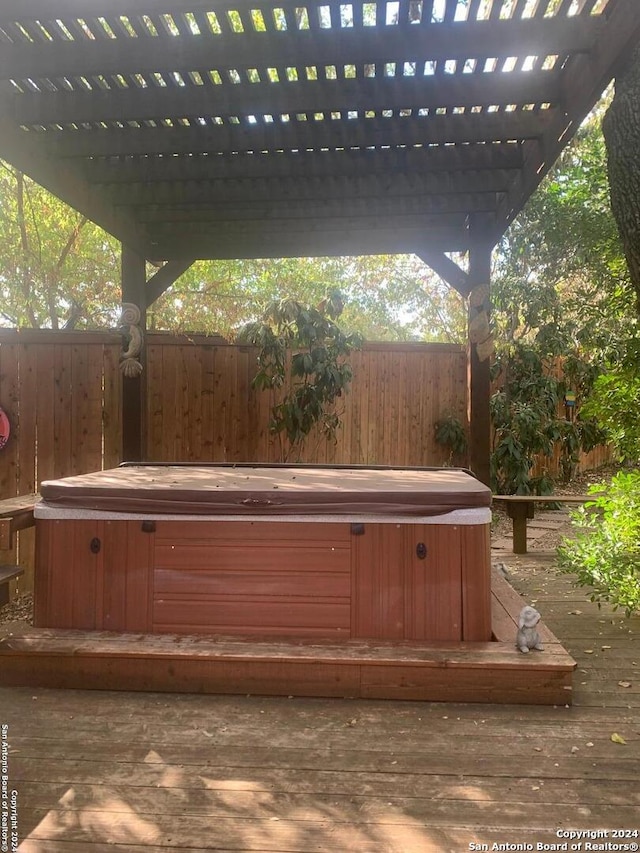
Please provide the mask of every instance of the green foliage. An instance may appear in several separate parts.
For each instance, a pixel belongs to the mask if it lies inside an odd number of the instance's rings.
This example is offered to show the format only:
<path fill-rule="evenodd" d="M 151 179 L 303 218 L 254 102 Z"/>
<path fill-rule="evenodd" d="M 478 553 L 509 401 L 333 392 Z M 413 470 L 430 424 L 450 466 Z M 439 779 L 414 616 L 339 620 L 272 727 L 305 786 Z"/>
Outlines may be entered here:
<path fill-rule="evenodd" d="M 635 327 L 634 299 L 616 226 L 610 208 L 604 145 L 597 114 L 584 126 L 511 227 L 501 244 L 497 258 L 492 293 L 497 338 L 508 343 L 518 340 L 532 341 L 549 333 L 557 353 L 587 352 L 591 361 L 601 361 L 610 353 L 616 353 Z"/>
<path fill-rule="evenodd" d="M 575 539 L 566 539 L 558 549 L 559 565 L 563 571 L 576 573 L 579 585 L 592 587 L 591 600 L 599 602 L 606 601 L 612 603 L 615 609 L 623 608 L 628 616 L 640 609 L 640 471 L 618 473 L 608 486 L 591 486 L 590 491 L 594 496 L 593 501 L 573 512 L 573 524 L 577 529 Z M 599 491 L 604 494 L 596 496 Z"/>
<path fill-rule="evenodd" d="M 335 441 L 340 422 L 339 414 L 334 410 L 334 404 L 347 390 L 353 374 L 346 358 L 361 342 L 357 336 L 344 334 L 335 322 L 341 315 L 344 307 L 341 295 L 338 291 L 334 291 L 316 307 L 309 307 L 291 299 L 271 303 L 265 312 L 262 320 L 248 324 L 240 331 L 239 342 L 251 344 L 259 348 L 258 361 L 259 369 L 252 383 L 259 390 L 287 388 L 284 397 L 272 407 L 271 431 L 281 437 L 281 452 L 285 461 L 294 450 L 300 454 L 311 431 L 317 427 L 327 439 Z M 288 439 L 288 447 L 286 451 L 282 440 L 283 434 Z"/>
<path fill-rule="evenodd" d="M 638 415 L 640 407 L 640 342 L 635 337 L 627 342 L 626 351 L 621 354 L 618 360 L 610 359 L 604 372 L 596 378 L 592 395 L 583 408 L 590 417 L 596 419 L 608 433 L 609 439 L 615 447 L 620 459 L 636 462 L 640 459 L 640 419 Z"/>
<path fill-rule="evenodd" d="M 554 367 L 555 356 L 553 352 L 545 358 L 540 351 L 545 349 L 539 340 L 533 345 L 519 343 L 499 352 L 493 366 L 493 379 L 499 381 L 499 389 L 491 397 L 491 407 L 493 430 L 493 443 L 491 461 L 492 486 L 499 494 L 550 494 L 553 486 L 551 478 L 545 473 L 534 477 L 531 472 L 536 456 L 551 458 L 557 445 L 560 450 L 560 461 L 563 479 L 567 482 L 574 473 L 581 450 L 590 450 L 605 438 L 604 434 L 592 420 L 580 417 L 580 403 L 590 389 L 593 379 L 593 372 L 575 355 L 565 360 L 562 374 L 557 376 Z M 562 412 L 562 404 L 566 391 L 570 388 L 577 393 L 575 419 L 568 419 Z"/>
<path fill-rule="evenodd" d="M 582 129 L 507 233 L 497 256 L 493 291 L 493 321 L 498 350 L 494 371 L 498 389 L 491 400 L 494 432 L 492 467 L 495 488 L 508 493 L 547 493 L 553 485 L 548 477 L 531 478 L 531 466 L 535 455 L 551 458 L 555 447 L 559 447 L 562 480 L 571 478 L 582 450 L 587 450 L 615 435 L 614 426 L 625 413 L 624 405 L 606 410 L 609 398 L 597 406 L 589 403 L 594 387 L 614 391 L 611 382 L 599 377 L 617 363 L 635 332 L 636 322 L 626 268 L 609 203 L 604 146 L 596 114 Z M 569 388 L 578 394 L 574 419 L 566 418 L 561 401 Z M 561 361 L 563 374 L 557 376 L 553 365 Z M 626 418 L 628 435 L 632 418 Z"/>
<path fill-rule="evenodd" d="M 287 297 L 305 304 L 317 304 L 329 288 L 344 292 L 346 306 L 340 320 L 344 331 L 380 341 L 423 340 L 462 343 L 466 341 L 466 313 L 463 299 L 414 255 L 360 257 L 206 261 L 197 261 L 148 309 L 147 328 L 216 334 L 232 338 L 249 319 L 256 316 L 256 306 Z M 16 170 L 0 162 L 0 325 L 59 328 L 113 328 L 118 322 L 120 297 L 120 245 L 117 241 Z M 148 277 L 157 270 L 149 264 Z"/>
<path fill-rule="evenodd" d="M 461 343 L 466 342 L 466 311 L 462 297 L 444 283 L 416 257 L 381 255 L 368 257 L 304 258 L 197 262 L 162 296 L 154 303 L 149 314 L 149 327 L 215 333 L 231 338 L 256 312 L 256 306 L 287 297 L 303 304 L 314 305 L 320 302 L 328 289 L 337 289 L 344 295 L 345 305 L 340 322 L 344 332 L 358 334 L 369 340 L 386 341 L 421 340 Z"/>
<path fill-rule="evenodd" d="M 466 456 L 468 443 L 466 431 L 464 426 L 459 419 L 454 416 L 449 415 L 436 422 L 435 427 L 435 437 L 436 443 L 448 450 L 449 455 L 447 462 L 448 465 L 458 464 L 462 465 Z"/>
<path fill-rule="evenodd" d="M 0 162 L 0 325 L 58 328 L 91 328 L 115 325 L 119 312 L 119 246 L 117 241 L 14 169 Z"/>

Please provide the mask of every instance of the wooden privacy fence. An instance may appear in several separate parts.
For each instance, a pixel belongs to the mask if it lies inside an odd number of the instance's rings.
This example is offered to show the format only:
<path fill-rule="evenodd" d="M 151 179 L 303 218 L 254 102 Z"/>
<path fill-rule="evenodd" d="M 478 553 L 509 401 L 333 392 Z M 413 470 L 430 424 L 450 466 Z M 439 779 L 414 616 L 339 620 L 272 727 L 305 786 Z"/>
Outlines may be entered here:
<path fill-rule="evenodd" d="M 8 444 L 0 453 L 0 498 L 37 490 L 39 482 L 45 479 L 92 471 L 119 464 L 121 437 L 121 396 L 119 360 L 122 345 L 120 335 L 99 333 L 68 333 L 44 330 L 0 331 L 0 405 L 9 415 L 12 431 Z"/>
<path fill-rule="evenodd" d="M 119 462 L 121 439 L 121 394 L 119 360 L 122 345 L 120 336 L 113 334 L 73 333 L 29 331 L 0 331 L 0 405 L 8 414 L 11 424 L 11 433 L 8 443 L 0 452 L 0 499 L 36 491 L 41 480 L 85 472 L 115 465 Z M 26 571 L 19 583 L 22 591 L 33 587 L 33 529 L 19 533 L 17 549 L 4 558 L 21 565 Z"/>
<path fill-rule="evenodd" d="M 97 470 L 119 464 L 122 432 L 120 357 L 121 337 L 115 333 L 0 330 L 0 402 L 13 424 L 11 438 L 0 454 L 0 498 L 36 490 L 41 480 Z M 256 370 L 256 353 L 252 348 L 231 345 L 218 338 L 150 333 L 146 340 L 146 407 L 147 459 L 159 461 L 279 461 L 279 444 L 269 432 L 270 410 L 274 400 L 272 392 L 255 392 L 250 385 Z M 466 421 L 466 354 L 460 345 L 410 344 L 367 344 L 352 356 L 354 378 L 350 391 L 341 401 L 343 423 L 336 446 L 312 436 L 302 454 L 303 461 L 408 465 L 438 465 L 446 461 L 446 452 L 434 442 L 434 422 L 448 413 Z"/>
<path fill-rule="evenodd" d="M 281 462 L 279 442 L 269 431 L 270 412 L 275 399 L 274 392 L 254 391 L 250 383 L 257 369 L 256 352 L 253 348 L 226 344 L 218 339 L 150 334 L 147 339 L 148 390 L 147 407 L 147 455 L 150 460 L 238 462 L 245 461 Z M 349 392 L 338 402 L 343 421 L 335 444 L 311 435 L 299 458 L 305 462 L 354 463 L 406 465 L 439 465 L 446 461 L 447 452 L 434 441 L 434 422 L 449 413 L 466 422 L 466 353 L 462 346 L 435 344 L 367 344 L 350 358 L 354 377 Z"/>
<path fill-rule="evenodd" d="M 12 432 L 7 446 L 0 451 L 0 499 L 37 490 L 42 480 L 113 467 L 121 461 L 122 431 L 122 380 L 119 367 L 122 339 L 117 333 L 64 332 L 0 330 L 0 405 L 10 417 Z M 268 430 L 273 393 L 253 391 L 250 384 L 257 368 L 255 350 L 229 344 L 218 338 L 150 333 L 146 340 L 146 408 L 147 459 L 156 461 L 223 462 L 280 461 L 280 446 Z M 466 356 L 463 347 L 433 344 L 369 344 L 352 356 L 354 378 L 350 391 L 341 402 L 343 423 L 335 445 L 312 436 L 301 457 L 303 461 L 408 465 L 439 465 L 446 461 L 446 451 L 434 442 L 434 422 L 447 413 L 466 421 Z M 33 588 L 33 531 L 24 531 L 19 535 L 18 553 L 11 556 L 26 569 L 19 588 Z"/>
<path fill-rule="evenodd" d="M 0 455 L 0 498 L 33 491 L 42 480 L 116 466 L 121 460 L 122 429 L 120 356 L 122 339 L 117 333 L 0 330 L 0 403 L 12 421 L 12 436 Z M 253 391 L 250 384 L 256 370 L 256 351 L 249 347 L 232 345 L 219 338 L 150 333 L 146 337 L 146 413 L 147 459 L 158 461 L 253 462 L 281 461 L 279 442 L 268 430 L 274 393 Z M 447 461 L 447 451 L 435 443 L 434 424 L 441 416 L 452 415 L 467 423 L 466 349 L 458 345 L 403 343 L 370 343 L 352 355 L 353 381 L 349 392 L 340 401 L 342 421 L 336 445 L 312 435 L 303 450 L 300 460 L 310 462 L 410 465 L 440 465 Z M 581 459 L 581 468 L 595 467 L 609 459 L 609 449 L 598 448 Z M 557 473 L 558 459 L 547 466 L 552 474 Z"/>

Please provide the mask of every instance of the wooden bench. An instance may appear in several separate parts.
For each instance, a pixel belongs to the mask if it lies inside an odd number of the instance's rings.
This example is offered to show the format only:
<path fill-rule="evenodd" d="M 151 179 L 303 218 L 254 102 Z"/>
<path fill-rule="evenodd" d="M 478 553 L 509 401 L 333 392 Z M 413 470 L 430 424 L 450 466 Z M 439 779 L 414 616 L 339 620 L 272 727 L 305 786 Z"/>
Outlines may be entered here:
<path fill-rule="evenodd" d="M 566 503 L 579 504 L 594 500 L 598 495 L 492 495 L 493 503 L 500 502 L 506 504 L 507 513 L 513 522 L 513 552 L 517 554 L 527 554 L 527 519 L 535 518 L 535 504 Z"/>
<path fill-rule="evenodd" d="M 24 571 L 21 567 L 13 565 L 0 565 L 0 608 L 4 607 L 9 601 L 9 582 L 22 575 Z"/>
<path fill-rule="evenodd" d="M 4 553 L 13 549 L 15 532 L 34 526 L 34 507 L 41 497 L 37 494 L 33 493 L 8 499 L 0 500 L 0 608 L 9 603 L 9 582 L 23 574 L 23 569 L 19 566 L 2 564 Z"/>

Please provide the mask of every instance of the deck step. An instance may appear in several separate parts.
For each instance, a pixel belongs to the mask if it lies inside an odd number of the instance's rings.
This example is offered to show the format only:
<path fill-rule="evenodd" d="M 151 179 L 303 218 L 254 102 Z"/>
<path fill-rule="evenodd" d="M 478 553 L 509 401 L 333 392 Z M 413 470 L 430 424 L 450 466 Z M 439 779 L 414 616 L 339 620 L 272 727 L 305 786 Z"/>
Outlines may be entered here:
<path fill-rule="evenodd" d="M 396 642 L 353 640 L 338 644 L 328 641 L 246 638 L 235 636 L 156 634 L 136 634 L 44 628 L 32 628 L 0 638 L 0 681 L 3 685 L 116 690 L 277 695 L 531 704 L 570 704 L 574 661 L 550 630 L 540 627 L 546 650 L 523 655 L 515 647 L 516 621 L 524 600 L 496 570 L 492 576 L 492 617 L 494 642 Z"/>

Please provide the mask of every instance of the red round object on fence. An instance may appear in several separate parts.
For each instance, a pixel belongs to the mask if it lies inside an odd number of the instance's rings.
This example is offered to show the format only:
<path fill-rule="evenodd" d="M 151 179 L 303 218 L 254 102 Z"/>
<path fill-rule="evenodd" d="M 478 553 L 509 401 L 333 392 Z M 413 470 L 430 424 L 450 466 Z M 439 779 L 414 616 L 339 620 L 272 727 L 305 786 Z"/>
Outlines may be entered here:
<path fill-rule="evenodd" d="M 7 415 L 1 407 L 0 410 L 0 449 L 4 448 L 8 441 L 10 434 L 10 424 L 9 419 Z"/>

